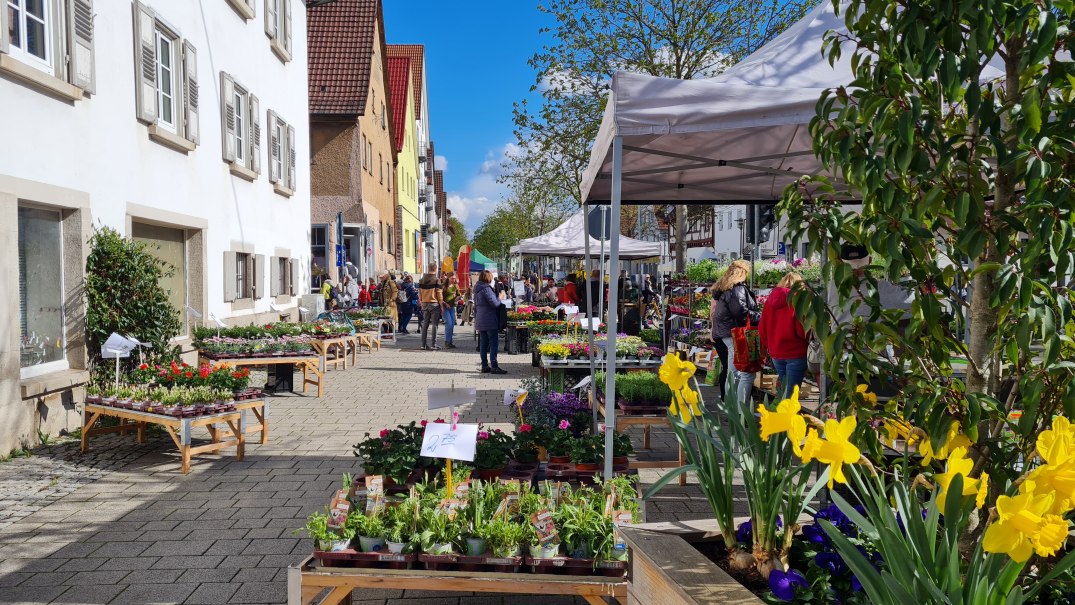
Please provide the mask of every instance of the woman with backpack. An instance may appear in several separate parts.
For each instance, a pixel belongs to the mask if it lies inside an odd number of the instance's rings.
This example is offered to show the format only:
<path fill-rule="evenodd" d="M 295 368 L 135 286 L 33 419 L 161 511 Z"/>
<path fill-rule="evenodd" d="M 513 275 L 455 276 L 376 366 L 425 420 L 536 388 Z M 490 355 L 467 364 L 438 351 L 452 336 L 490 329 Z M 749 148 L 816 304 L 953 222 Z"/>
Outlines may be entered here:
<path fill-rule="evenodd" d="M 754 372 L 743 372 L 735 369 L 735 348 L 732 336 L 732 329 L 746 327 L 748 323 L 756 326 L 760 319 L 760 313 L 755 297 L 746 284 L 751 268 L 750 264 L 743 260 L 735 260 L 729 267 L 726 272 L 711 288 L 713 301 L 711 305 L 711 334 L 714 341 L 719 339 L 727 350 L 721 372 L 721 383 L 724 385 L 725 377 L 734 372 L 737 400 L 741 404 L 751 405 L 751 394 L 755 377 Z"/>
<path fill-rule="evenodd" d="M 790 293 L 803 278 L 797 273 L 789 272 L 777 285 L 766 300 L 759 324 L 759 335 L 763 349 L 768 351 L 777 373 L 778 385 L 776 396 L 778 401 L 790 397 L 794 387 L 801 386 L 807 367 L 807 357 L 808 337 L 788 299 Z"/>

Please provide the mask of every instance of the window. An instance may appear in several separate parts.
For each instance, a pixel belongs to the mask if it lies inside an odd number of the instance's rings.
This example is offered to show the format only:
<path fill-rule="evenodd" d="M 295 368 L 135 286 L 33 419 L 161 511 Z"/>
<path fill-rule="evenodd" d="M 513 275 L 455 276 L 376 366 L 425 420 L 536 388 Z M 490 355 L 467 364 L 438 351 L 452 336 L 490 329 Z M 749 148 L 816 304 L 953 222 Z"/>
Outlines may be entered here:
<path fill-rule="evenodd" d="M 294 128 L 273 111 L 269 109 L 268 114 L 269 140 L 269 181 L 275 185 L 274 190 L 278 193 L 289 196 L 294 193 L 296 185 L 295 171 L 296 167 L 296 155 L 295 151 L 296 137 Z"/>
<path fill-rule="evenodd" d="M 718 215 L 718 231 L 723 231 L 724 229 L 724 214 L 725 213 L 721 212 Z"/>
<path fill-rule="evenodd" d="M 47 0 L 6 0 L 8 16 L 7 25 L 8 42 L 11 53 L 48 72 L 52 71 L 51 27 L 54 21 L 50 4 Z"/>
<path fill-rule="evenodd" d="M 131 235 L 133 239 L 147 244 L 147 251 L 173 269 L 171 276 L 165 276 L 160 279 L 160 285 L 168 294 L 171 305 L 180 314 L 181 324 L 181 335 L 187 335 L 187 315 L 183 308 L 188 304 L 187 295 L 188 271 L 186 249 L 186 232 L 182 229 L 132 222 Z"/>
<path fill-rule="evenodd" d="M 150 138 L 184 152 L 191 150 L 199 143 L 197 58 L 196 51 L 189 41 L 183 40 L 177 30 L 162 21 L 153 10 L 140 3 L 136 3 L 135 23 L 136 49 L 136 109 L 137 118 L 150 126 Z"/>
<path fill-rule="evenodd" d="M 292 23 L 291 0 L 265 0 L 265 33 L 269 38 L 272 51 L 284 62 L 290 61 L 292 57 Z"/>
<path fill-rule="evenodd" d="M 367 151 L 367 138 L 364 133 L 362 136 L 362 142 L 360 151 L 361 161 L 361 166 L 365 170 L 369 161 L 369 155 Z"/>
<path fill-rule="evenodd" d="M 322 281 L 327 275 L 327 235 L 328 225 L 313 225 L 311 231 L 311 284 L 312 292 L 318 292 L 321 286 Z"/>
<path fill-rule="evenodd" d="M 18 234 L 19 307 L 20 327 L 20 364 L 22 378 L 66 368 L 64 329 L 63 255 L 61 217 L 60 212 L 19 205 L 17 212 Z"/>
<path fill-rule="evenodd" d="M 232 173 L 251 181 L 255 179 L 260 172 L 261 164 L 260 152 L 261 130 L 259 119 L 260 105 L 258 98 L 226 72 L 221 72 L 221 87 L 223 150 L 223 159 L 231 165 Z"/>
<path fill-rule="evenodd" d="M 391 164 L 388 162 L 386 162 L 387 184 L 387 190 L 390 191 L 392 190 L 392 183 L 393 175 L 391 169 Z"/>
<path fill-rule="evenodd" d="M 378 161 L 380 176 L 380 183 L 383 184 L 384 182 L 384 169 L 383 154 L 379 154 L 379 163 Z"/>
<path fill-rule="evenodd" d="M 372 168 L 372 142 L 367 140 L 367 158 L 369 158 L 369 163 L 367 169 L 370 175 L 374 174 L 373 173 Z"/>
<path fill-rule="evenodd" d="M 387 236 L 387 244 L 389 252 L 394 254 L 393 241 L 393 227 L 390 223 Z"/>
<path fill-rule="evenodd" d="M 379 247 L 380 251 L 384 251 L 385 247 L 384 246 L 384 226 L 383 222 L 379 222 Z"/>
<path fill-rule="evenodd" d="M 68 0 L 64 2 L 53 0 L 0 0 L 0 54 L 5 54 L 48 75 L 83 89 L 87 93 L 94 92 L 95 77 L 93 58 L 94 19 L 93 0 Z M 30 82 L 43 89 L 69 96 L 68 90 L 48 80 Z"/>
<path fill-rule="evenodd" d="M 386 118 L 385 120 L 386 112 L 386 107 L 383 101 L 381 104 L 381 122 L 382 130 L 386 130 Z"/>
<path fill-rule="evenodd" d="M 246 253 L 235 253 L 235 290 L 237 298 L 249 298 L 248 294 L 250 283 L 248 272 L 250 261 L 250 254 Z"/>
<path fill-rule="evenodd" d="M 294 282 L 297 266 L 297 260 L 286 257 L 273 257 L 271 263 L 270 290 L 270 295 L 274 297 L 284 295 L 294 295 Z"/>

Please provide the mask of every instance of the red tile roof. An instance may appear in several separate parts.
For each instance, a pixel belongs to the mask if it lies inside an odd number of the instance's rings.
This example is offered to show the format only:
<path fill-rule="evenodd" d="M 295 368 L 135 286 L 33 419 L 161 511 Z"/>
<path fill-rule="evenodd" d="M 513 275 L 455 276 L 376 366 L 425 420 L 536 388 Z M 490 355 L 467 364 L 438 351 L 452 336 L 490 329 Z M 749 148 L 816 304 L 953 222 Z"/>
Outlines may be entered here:
<path fill-rule="evenodd" d="M 409 58 L 403 57 L 387 57 L 389 92 L 394 129 L 394 140 L 397 153 L 402 151 L 406 126 L 406 102 L 410 84 L 411 62 Z"/>
<path fill-rule="evenodd" d="M 383 44 L 384 24 L 381 0 L 337 0 L 331 3 L 307 8 L 309 87 L 310 112 L 314 114 L 337 114 L 364 115 L 368 93 L 374 44 Z M 381 39 L 375 39 L 375 32 L 379 27 Z"/>
<path fill-rule="evenodd" d="M 411 60 L 412 72 L 412 82 L 414 93 L 415 115 L 418 120 L 424 119 L 421 112 L 421 100 L 424 64 L 424 45 L 418 44 L 389 44 L 387 47 L 387 53 L 389 57 L 406 57 Z"/>

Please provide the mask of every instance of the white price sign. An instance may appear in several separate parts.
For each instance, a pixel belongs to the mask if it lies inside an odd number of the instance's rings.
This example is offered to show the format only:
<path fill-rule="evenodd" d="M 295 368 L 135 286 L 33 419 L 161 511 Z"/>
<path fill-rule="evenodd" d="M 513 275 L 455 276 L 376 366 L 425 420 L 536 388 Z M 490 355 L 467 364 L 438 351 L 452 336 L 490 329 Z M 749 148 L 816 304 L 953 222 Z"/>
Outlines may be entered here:
<path fill-rule="evenodd" d="M 428 409 L 431 410 L 445 408 L 476 402 L 476 388 L 427 388 Z"/>
<path fill-rule="evenodd" d="M 451 423 L 428 423 L 425 428 L 421 452 L 421 456 L 440 458 L 448 458 L 456 460 L 473 461 L 475 456 L 478 425 L 474 424 L 456 424 L 453 430 Z"/>

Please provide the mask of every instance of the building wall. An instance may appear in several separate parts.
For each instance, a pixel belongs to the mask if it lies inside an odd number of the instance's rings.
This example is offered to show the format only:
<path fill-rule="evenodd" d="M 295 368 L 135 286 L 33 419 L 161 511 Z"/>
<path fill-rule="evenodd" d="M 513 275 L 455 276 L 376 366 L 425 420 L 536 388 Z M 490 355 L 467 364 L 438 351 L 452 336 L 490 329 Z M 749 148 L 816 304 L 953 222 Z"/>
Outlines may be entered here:
<path fill-rule="evenodd" d="M 416 243 L 421 224 L 418 213 L 418 190 L 419 184 L 418 167 L 417 135 L 412 86 L 408 86 L 405 124 L 395 126 L 404 128 L 404 141 L 402 149 L 397 155 L 397 181 L 399 185 L 397 201 L 400 207 L 401 224 L 400 228 L 403 235 L 403 244 L 401 250 L 402 270 L 419 273 L 425 270 L 420 266 L 421 256 Z M 406 82 L 410 82 L 409 74 Z"/>
<path fill-rule="evenodd" d="M 394 234 L 396 226 L 395 191 L 397 184 L 396 177 L 395 155 L 393 147 L 387 77 L 385 66 L 385 49 L 381 44 L 380 20 L 378 20 L 373 38 L 375 42 L 373 51 L 366 113 L 359 118 L 359 129 L 370 145 L 372 162 L 369 170 L 361 171 L 363 207 L 367 215 L 367 224 L 377 232 L 384 222 L 385 241 L 381 241 L 378 233 L 374 237 L 378 240 L 375 253 L 377 269 L 382 270 L 400 268 L 386 240 L 389 232 Z M 393 234 L 392 245 L 396 246 L 396 238 Z M 381 164 L 384 171 L 382 179 Z"/>
<path fill-rule="evenodd" d="M 78 426 L 72 403 L 81 399 L 87 358 L 78 323 L 84 314 L 78 294 L 91 226 L 109 226 L 129 236 L 134 221 L 186 229 L 189 304 L 207 316 L 211 313 L 234 324 L 270 319 L 270 297 L 224 302 L 225 251 L 299 258 L 298 284 L 308 281 L 310 194 L 309 162 L 296 161 L 295 190 L 289 197 L 276 192 L 269 181 L 267 109 L 275 112 L 296 130 L 296 158 L 309 158 L 305 5 L 299 0 L 291 0 L 293 42 L 290 62 L 284 63 L 271 51 L 260 9 L 255 19 L 245 20 L 224 1 L 192 3 L 151 0 L 144 2 L 196 49 L 199 90 L 199 145 L 186 153 L 150 139 L 147 126 L 136 119 L 134 19 L 130 0 L 98 0 L 94 5 L 94 37 L 95 93 L 66 98 L 0 70 L 0 132 L 5 143 L 0 146 L 0 272 L 6 286 L 0 321 L 0 453 L 36 438 L 37 427 L 47 431 Z M 17 206 L 31 204 L 63 212 L 64 311 L 68 369 L 24 380 L 19 369 L 19 314 L 16 222 Z M 232 174 L 222 157 L 221 70 L 232 75 L 260 99 L 261 173 L 252 182 Z M 271 299 L 278 307 L 293 308 L 296 301 L 289 296 Z M 265 266 L 261 281 L 267 284 L 271 267 Z"/>

